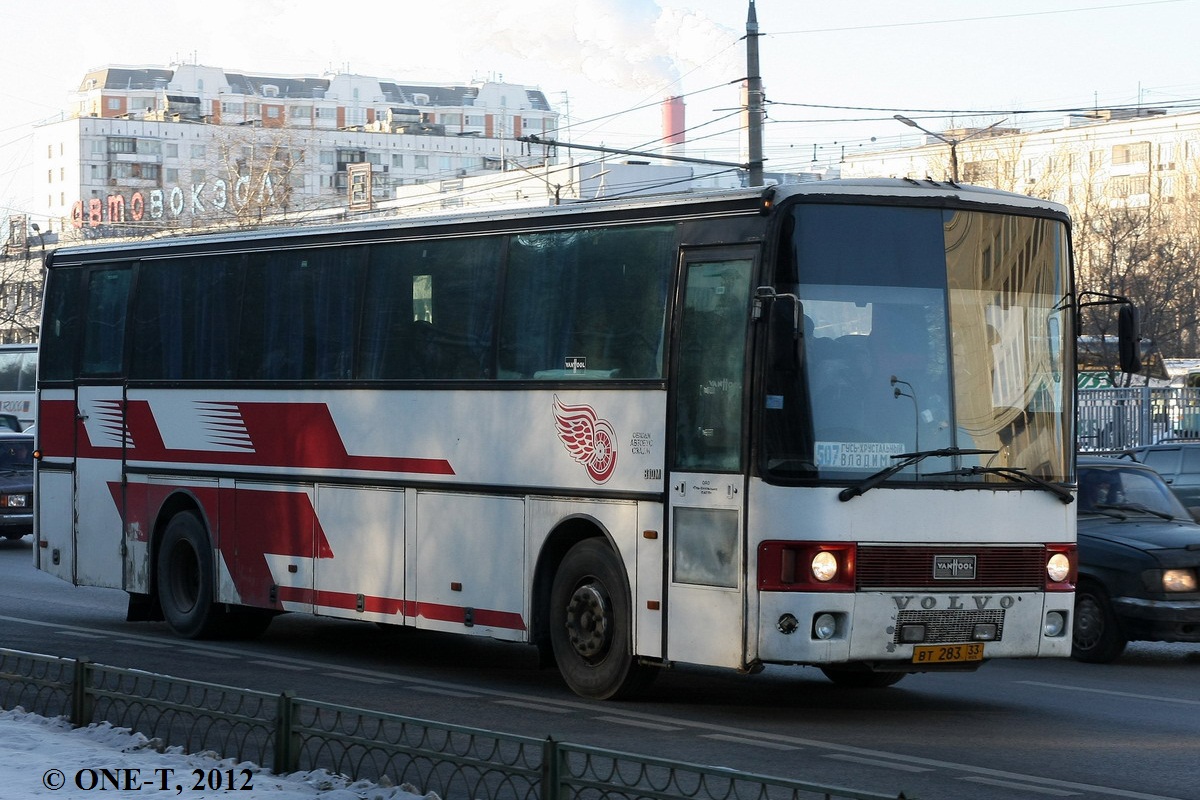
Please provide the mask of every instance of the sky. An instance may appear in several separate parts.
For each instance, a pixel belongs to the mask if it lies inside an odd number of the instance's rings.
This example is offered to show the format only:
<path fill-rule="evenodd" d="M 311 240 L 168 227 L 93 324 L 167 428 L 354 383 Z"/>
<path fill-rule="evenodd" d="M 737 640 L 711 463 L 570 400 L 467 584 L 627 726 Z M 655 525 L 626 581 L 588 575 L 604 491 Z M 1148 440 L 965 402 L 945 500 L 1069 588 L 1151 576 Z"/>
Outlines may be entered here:
<path fill-rule="evenodd" d="M 319 76 L 336 70 L 399 80 L 456 83 L 488 78 L 539 87 L 569 123 L 559 140 L 626 149 L 654 148 L 662 134 L 661 100 L 672 95 L 686 98 L 687 156 L 742 162 L 738 83 L 747 74 L 745 36 L 749 0 L 487 0 L 358 0 L 344 12 L 336 6 L 297 5 L 293 0 L 208 0 L 190 3 L 126 0 L 113 7 L 80 0 L 59 0 L 52 8 L 16 0 L 0 2 L 0 66 L 9 77 L 0 88 L 0 215 L 37 212 L 32 125 L 59 116 L 87 71 L 107 65 L 163 67 L 189 61 L 249 73 Z M 1200 22 L 1200 0 L 815 0 L 757 0 L 760 66 L 768 106 L 763 142 L 767 171 L 798 171 L 835 165 L 843 153 L 920 144 L 923 134 L 894 120 L 900 113 L 933 130 L 1003 121 L 1007 127 L 1046 127 L 1070 109 L 1145 104 L 1182 110 L 1200 104 L 1194 37 Z"/>
<path fill-rule="evenodd" d="M 164 754 L 153 749 L 145 736 L 106 723 L 75 729 L 64 721 L 13 710 L 0 712 L 0 796 L 7 798 L 73 798 L 163 796 L 182 796 L 192 800 L 229 800 L 233 797 L 269 797 L 273 800 L 422 800 L 422 795 L 411 792 L 412 787 L 383 787 L 363 781 L 355 782 L 323 771 L 302 772 L 280 777 L 253 764 L 217 759 L 210 754 L 184 755 L 179 748 L 168 748 Z M 128 783 L 129 792 L 99 785 L 103 768 Z M 214 784 L 224 785 L 231 776 L 237 783 L 237 791 L 209 789 L 210 773 Z M 206 781 L 200 789 L 193 788 L 199 776 Z M 250 790 L 243 795 L 246 780 L 250 782 Z M 436 795 L 427 795 L 425 800 L 437 800 Z"/>

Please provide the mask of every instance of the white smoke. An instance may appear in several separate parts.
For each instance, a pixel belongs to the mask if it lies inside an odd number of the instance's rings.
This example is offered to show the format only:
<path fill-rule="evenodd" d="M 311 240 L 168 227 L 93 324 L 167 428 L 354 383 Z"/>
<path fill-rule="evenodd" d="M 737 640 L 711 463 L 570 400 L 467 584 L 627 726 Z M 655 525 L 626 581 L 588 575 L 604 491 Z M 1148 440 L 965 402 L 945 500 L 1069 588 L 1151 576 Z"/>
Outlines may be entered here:
<path fill-rule="evenodd" d="M 680 78 L 700 66 L 707 72 L 724 73 L 726 81 L 739 78 L 735 44 L 742 34 L 718 24 L 702 14 L 662 8 L 655 0 L 560 0 L 550 11 L 538 4 L 514 3 L 495 4 L 493 0 L 487 0 L 479 5 L 492 11 L 471 16 L 465 28 L 459 29 L 471 46 L 542 64 L 555 71 L 569 71 L 607 87 L 627 90 L 670 92 Z"/>

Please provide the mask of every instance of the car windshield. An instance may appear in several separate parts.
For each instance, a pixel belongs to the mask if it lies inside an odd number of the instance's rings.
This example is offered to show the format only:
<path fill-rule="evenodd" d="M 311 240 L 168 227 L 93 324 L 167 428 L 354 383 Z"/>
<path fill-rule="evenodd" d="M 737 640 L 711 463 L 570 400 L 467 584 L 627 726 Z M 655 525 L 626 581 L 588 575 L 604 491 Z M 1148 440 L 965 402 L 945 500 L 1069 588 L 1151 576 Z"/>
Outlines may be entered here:
<path fill-rule="evenodd" d="M 0 472 L 6 473 L 21 472 L 31 472 L 34 466 L 32 454 L 33 447 L 31 439 L 20 438 L 0 441 Z"/>
<path fill-rule="evenodd" d="M 1079 513 L 1102 514 L 1146 513 L 1171 518 L 1189 518 L 1186 511 L 1161 478 L 1154 472 L 1144 469 L 1112 467 L 1081 467 L 1079 483 Z"/>

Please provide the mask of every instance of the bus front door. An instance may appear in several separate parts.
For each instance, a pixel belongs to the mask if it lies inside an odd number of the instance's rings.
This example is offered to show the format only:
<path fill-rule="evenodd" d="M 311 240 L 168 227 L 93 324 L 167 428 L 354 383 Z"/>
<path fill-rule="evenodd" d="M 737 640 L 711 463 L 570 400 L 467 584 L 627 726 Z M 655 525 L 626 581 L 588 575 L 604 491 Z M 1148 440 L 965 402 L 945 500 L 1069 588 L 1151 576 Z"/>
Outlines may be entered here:
<path fill-rule="evenodd" d="M 670 563 L 668 575 L 667 630 L 667 659 L 684 662 L 736 668 L 744 666 L 745 585 L 743 435 L 747 345 L 754 260 L 752 252 L 723 250 L 687 255 L 682 312 L 678 333 L 672 400 L 673 438 L 672 471 L 668 481 Z"/>

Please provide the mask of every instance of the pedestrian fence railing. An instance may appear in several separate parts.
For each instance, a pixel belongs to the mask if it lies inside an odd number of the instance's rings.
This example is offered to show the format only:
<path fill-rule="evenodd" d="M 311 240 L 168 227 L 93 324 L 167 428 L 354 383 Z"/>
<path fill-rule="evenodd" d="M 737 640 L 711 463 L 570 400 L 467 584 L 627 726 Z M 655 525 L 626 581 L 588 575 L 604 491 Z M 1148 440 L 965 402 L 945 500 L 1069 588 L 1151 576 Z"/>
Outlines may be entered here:
<path fill-rule="evenodd" d="M 564 742 L 500 733 L 303 699 L 286 690 L 278 695 L 70 659 L 0 648 L 0 709 L 19 708 L 45 716 L 66 718 L 76 727 L 105 721 L 186 752 L 213 751 L 221 757 L 268 766 L 277 774 L 324 769 L 353 779 L 412 786 L 450 800 L 610 800 L 903 800 L 908 796 L 855 790 L 649 757 Z"/>
<path fill-rule="evenodd" d="M 1134 386 L 1121 388 L 1078 389 L 1077 445 L 1079 452 L 1114 452 L 1174 439 L 1200 439 L 1200 388 Z"/>

